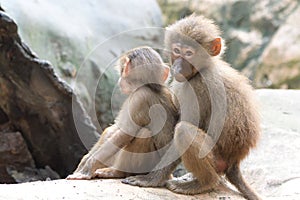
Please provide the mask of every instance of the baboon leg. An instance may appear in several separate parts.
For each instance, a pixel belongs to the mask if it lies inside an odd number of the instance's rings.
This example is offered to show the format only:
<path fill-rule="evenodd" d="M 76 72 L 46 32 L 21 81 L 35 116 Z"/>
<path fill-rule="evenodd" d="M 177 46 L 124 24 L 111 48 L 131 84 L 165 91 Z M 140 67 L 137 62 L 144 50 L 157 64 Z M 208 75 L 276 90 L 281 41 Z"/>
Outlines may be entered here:
<path fill-rule="evenodd" d="M 196 179 L 191 181 L 178 181 L 172 180 L 167 183 L 167 188 L 175 192 L 185 194 L 196 194 L 209 191 L 216 187 L 220 183 L 220 179 L 215 169 L 215 163 L 214 156 L 212 152 L 210 152 L 202 158 L 202 152 L 212 147 L 213 144 L 211 139 L 209 139 L 207 134 L 203 130 L 199 129 L 195 126 L 187 122 L 180 122 L 175 129 L 175 135 L 174 139 L 180 153 L 183 153 L 181 158 L 186 169 L 191 172 Z"/>
<path fill-rule="evenodd" d="M 251 200 L 259 200 L 261 199 L 257 193 L 253 190 L 251 188 L 246 182 L 243 177 L 242 175 L 238 164 L 234 164 L 232 167 L 227 170 L 226 175 L 227 179 L 241 192 L 246 199 Z"/>
<path fill-rule="evenodd" d="M 168 149 L 168 151 L 164 153 L 160 154 L 158 150 L 155 148 L 163 146 L 168 144 L 172 138 L 165 137 L 161 137 L 158 144 L 155 144 L 155 141 L 151 139 L 148 143 L 144 144 L 136 145 L 134 146 L 147 146 L 152 147 L 146 151 L 152 151 L 152 156 L 150 157 L 146 157 L 146 159 L 142 162 L 144 163 L 148 163 L 145 165 L 150 167 L 148 170 L 149 173 L 141 175 L 137 175 L 128 177 L 123 180 L 122 179 L 122 183 L 129 184 L 134 186 L 147 187 L 160 187 L 165 186 L 166 182 L 170 177 L 172 172 L 180 162 L 180 160 L 179 156 L 174 158 L 176 159 L 177 157 L 177 160 L 170 160 L 164 156 L 169 155 L 167 152 L 173 149 Z M 174 150 L 176 150 L 174 146 Z M 154 151 L 156 152 L 154 155 Z"/>

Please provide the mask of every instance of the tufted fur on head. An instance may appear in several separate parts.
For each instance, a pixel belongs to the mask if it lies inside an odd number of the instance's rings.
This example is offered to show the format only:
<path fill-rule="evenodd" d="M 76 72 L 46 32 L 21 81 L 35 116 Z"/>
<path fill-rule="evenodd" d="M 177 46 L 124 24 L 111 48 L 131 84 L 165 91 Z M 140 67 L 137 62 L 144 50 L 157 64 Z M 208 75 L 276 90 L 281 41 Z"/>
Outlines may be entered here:
<path fill-rule="evenodd" d="M 214 21 L 207 18 L 201 15 L 197 16 L 195 13 L 191 15 L 182 19 L 171 25 L 166 28 L 165 44 L 167 48 L 171 47 L 172 43 L 181 42 L 183 41 L 184 43 L 196 47 L 195 43 L 202 45 L 206 50 L 210 42 L 217 38 L 221 38 L 221 32 L 219 28 Z M 225 49 L 225 43 L 222 38 L 222 50 L 220 55 L 222 55 Z"/>
<path fill-rule="evenodd" d="M 132 81 L 138 82 L 146 84 L 147 83 L 157 83 L 162 84 L 163 82 L 161 78 L 164 74 L 165 68 L 168 68 L 168 66 L 164 64 L 162 59 L 158 52 L 157 52 L 153 49 L 151 47 L 145 46 L 141 46 L 143 47 L 138 47 L 131 50 L 127 52 L 120 58 L 118 66 L 118 69 L 122 75 L 122 73 L 126 62 L 130 62 L 130 67 L 132 71 L 129 73 L 128 78 Z"/>

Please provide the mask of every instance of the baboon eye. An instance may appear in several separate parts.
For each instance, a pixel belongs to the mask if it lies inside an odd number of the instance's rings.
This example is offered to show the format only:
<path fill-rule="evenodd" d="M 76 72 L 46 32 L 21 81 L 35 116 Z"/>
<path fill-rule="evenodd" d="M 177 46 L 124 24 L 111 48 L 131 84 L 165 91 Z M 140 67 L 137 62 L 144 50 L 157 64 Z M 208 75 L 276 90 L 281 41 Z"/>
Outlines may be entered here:
<path fill-rule="evenodd" d="M 188 56 L 189 57 L 193 55 L 193 52 L 189 50 L 187 52 L 186 50 L 185 56 Z"/>
<path fill-rule="evenodd" d="M 176 48 L 176 46 L 173 50 L 174 53 L 176 54 L 180 54 L 180 52 L 179 48 Z"/>

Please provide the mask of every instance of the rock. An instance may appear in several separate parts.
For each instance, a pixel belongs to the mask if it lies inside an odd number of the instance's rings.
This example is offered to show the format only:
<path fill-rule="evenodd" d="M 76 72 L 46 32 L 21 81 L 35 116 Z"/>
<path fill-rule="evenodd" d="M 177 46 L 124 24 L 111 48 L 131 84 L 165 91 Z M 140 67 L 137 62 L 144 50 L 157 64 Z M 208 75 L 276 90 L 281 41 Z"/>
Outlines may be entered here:
<path fill-rule="evenodd" d="M 45 169 L 39 169 L 31 167 L 26 167 L 20 170 L 17 170 L 15 166 L 11 167 L 8 167 L 7 170 L 8 174 L 16 181 L 14 182 L 20 183 L 36 181 L 42 180 L 44 181 L 49 180 L 53 180 L 58 179 L 61 177 L 59 175 L 48 166 L 45 167 Z"/>
<path fill-rule="evenodd" d="M 18 170 L 24 170 L 26 166 L 27 167 L 35 167 L 34 162 L 25 142 L 22 136 L 19 132 L 7 133 L 0 132 L 0 183 L 15 183 L 15 181 L 10 175 L 7 171 L 7 168 L 14 166 L 13 167 Z"/>
<path fill-rule="evenodd" d="M 2 125 L 8 122 L 9 121 L 8 117 L 2 109 L 0 109 L 0 125 Z"/>
<path fill-rule="evenodd" d="M 185 168 L 183 164 L 184 163 L 180 163 L 176 168 L 172 174 L 174 178 L 175 177 L 176 178 L 181 177 L 188 173 L 188 172 Z"/>
<path fill-rule="evenodd" d="M 279 187 L 277 189 L 273 191 L 273 196 L 277 197 L 277 199 L 299 199 L 299 190 L 300 178 L 298 177 L 294 178 L 288 179 L 280 183 L 277 183 L 275 186 Z"/>
<path fill-rule="evenodd" d="M 300 172 L 300 154 L 299 156 L 300 149 L 299 145 L 300 141 L 299 133 L 300 129 L 299 121 L 300 117 L 300 90 L 257 90 L 256 93 L 259 98 L 261 104 L 262 124 L 262 135 L 258 147 L 250 153 L 250 155 L 242 164 L 243 173 L 248 181 L 253 184 L 253 187 L 257 189 L 257 191 L 269 199 L 300 199 L 299 189 L 298 191 L 294 188 L 299 188 Z M 286 189 L 290 186 L 290 190 Z"/>
<path fill-rule="evenodd" d="M 90 115 L 95 125 L 100 132 L 109 124 L 113 122 L 114 116 L 111 114 L 119 111 L 120 100 L 117 99 L 114 105 L 111 104 L 111 100 L 112 92 L 116 86 L 118 76 L 113 67 L 114 61 L 125 51 L 133 47 L 144 45 L 162 45 L 163 34 L 157 29 L 150 27 L 162 27 L 162 21 L 161 12 L 155 0 L 140 1 L 132 0 L 125 1 L 115 0 L 106 1 L 80 0 L 75 1 L 69 0 L 38 1 L 34 0 L 20 1 L 2 0 L 1 5 L 6 11 L 17 22 L 22 39 L 36 52 L 40 58 L 48 60 L 54 65 L 57 74 L 68 82 L 78 95 L 86 110 Z"/>
<path fill-rule="evenodd" d="M 299 88 L 300 84 L 300 28 L 297 21 L 295 19 L 300 19 L 300 8 L 299 8 L 291 14 L 288 18 L 286 22 L 280 27 L 264 51 L 261 58 L 262 60 L 260 66 L 258 67 L 255 79 L 256 85 L 260 87 L 289 88 Z"/>
<path fill-rule="evenodd" d="M 29 199 L 71 199 L 82 199 L 86 200 L 93 199 L 138 199 L 142 200 L 155 199 L 161 199 L 172 200 L 176 199 L 181 200 L 186 200 L 207 199 L 207 200 L 214 199 L 219 199 L 242 200 L 243 198 L 231 190 L 223 186 L 220 186 L 217 191 L 212 192 L 201 195 L 192 196 L 176 194 L 168 190 L 161 188 L 146 188 L 136 187 L 124 184 L 119 180 L 108 179 L 110 180 L 73 181 L 61 180 L 40 182 L 26 183 L 15 185 L 0 185 L 1 192 L 0 195 L 0 199 L 16 199 L 20 198 Z"/>
<path fill-rule="evenodd" d="M 26 144 L 30 150 L 29 156 L 21 145 L 25 142 L 21 139 L 15 141 L 20 143 L 20 145 L 13 143 L 13 152 L 23 152 L 26 154 L 21 156 L 30 168 L 34 165 L 28 160 L 31 153 L 37 168 L 43 168 L 47 165 L 64 177 L 73 171 L 82 157 L 98 138 L 98 134 L 89 117 L 85 112 L 81 104 L 71 88 L 62 81 L 56 74 L 50 64 L 37 58 L 31 51 L 21 40 L 17 31 L 17 26 L 13 20 L 5 13 L 0 10 L 0 41 L 1 45 L 0 54 L 0 109 L 2 113 L 3 122 L 8 125 L 8 129 L 13 128 L 21 132 Z M 3 153 L 1 158 L 9 155 L 7 162 L 13 164 L 18 172 L 18 165 L 7 151 Z M 3 145 L 6 143 L 10 144 L 8 139 Z M 3 132 L 3 125 L 1 129 Z"/>

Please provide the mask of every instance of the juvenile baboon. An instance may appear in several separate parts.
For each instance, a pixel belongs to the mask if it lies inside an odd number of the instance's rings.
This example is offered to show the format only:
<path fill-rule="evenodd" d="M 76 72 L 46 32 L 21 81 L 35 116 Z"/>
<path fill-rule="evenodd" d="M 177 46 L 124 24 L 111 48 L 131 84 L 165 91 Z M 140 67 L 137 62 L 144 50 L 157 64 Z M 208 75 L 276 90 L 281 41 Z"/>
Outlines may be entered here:
<path fill-rule="evenodd" d="M 176 104 L 181 114 L 179 122 L 176 126 L 174 138 L 177 147 L 183 154 L 181 158 L 188 171 L 192 172 L 194 179 L 187 181 L 181 181 L 171 180 L 167 182 L 167 187 L 174 192 L 186 194 L 195 194 L 205 192 L 213 189 L 220 183 L 220 175 L 225 174 L 226 178 L 240 191 L 245 198 L 253 200 L 259 199 L 259 197 L 244 180 L 241 174 L 240 167 L 240 163 L 249 153 L 250 149 L 256 146 L 260 133 L 260 122 L 253 95 L 253 90 L 249 84 L 247 78 L 240 74 L 221 59 L 223 44 L 221 37 L 221 32 L 214 22 L 202 16 L 193 15 L 180 20 L 167 28 L 165 39 L 166 47 L 170 49 L 170 61 L 172 65 L 171 70 L 175 79 L 171 85 L 178 100 Z M 194 100 L 186 90 L 187 86 L 191 86 L 198 104 L 193 104 Z M 221 125 L 219 132 L 217 127 Z M 224 113 L 222 122 L 222 112 Z M 199 115 L 199 120 L 195 120 Z"/>
<path fill-rule="evenodd" d="M 73 174 L 68 176 L 67 179 L 117 178 L 129 177 L 122 182 L 134 185 L 149 186 L 162 186 L 169 177 L 172 171 L 176 166 L 176 162 L 170 165 L 155 171 L 152 171 L 167 149 L 174 136 L 174 127 L 178 119 L 177 111 L 172 101 L 172 96 L 169 90 L 163 85 L 169 73 L 169 68 L 163 62 L 160 56 L 156 51 L 149 47 L 140 47 L 130 51 L 120 58 L 118 70 L 120 71 L 120 75 L 119 84 L 122 92 L 129 95 L 122 107 L 113 125 L 105 129 L 100 138 L 88 154 L 83 157 L 78 167 Z M 140 174 L 137 176 L 127 177 L 128 176 Z"/>

